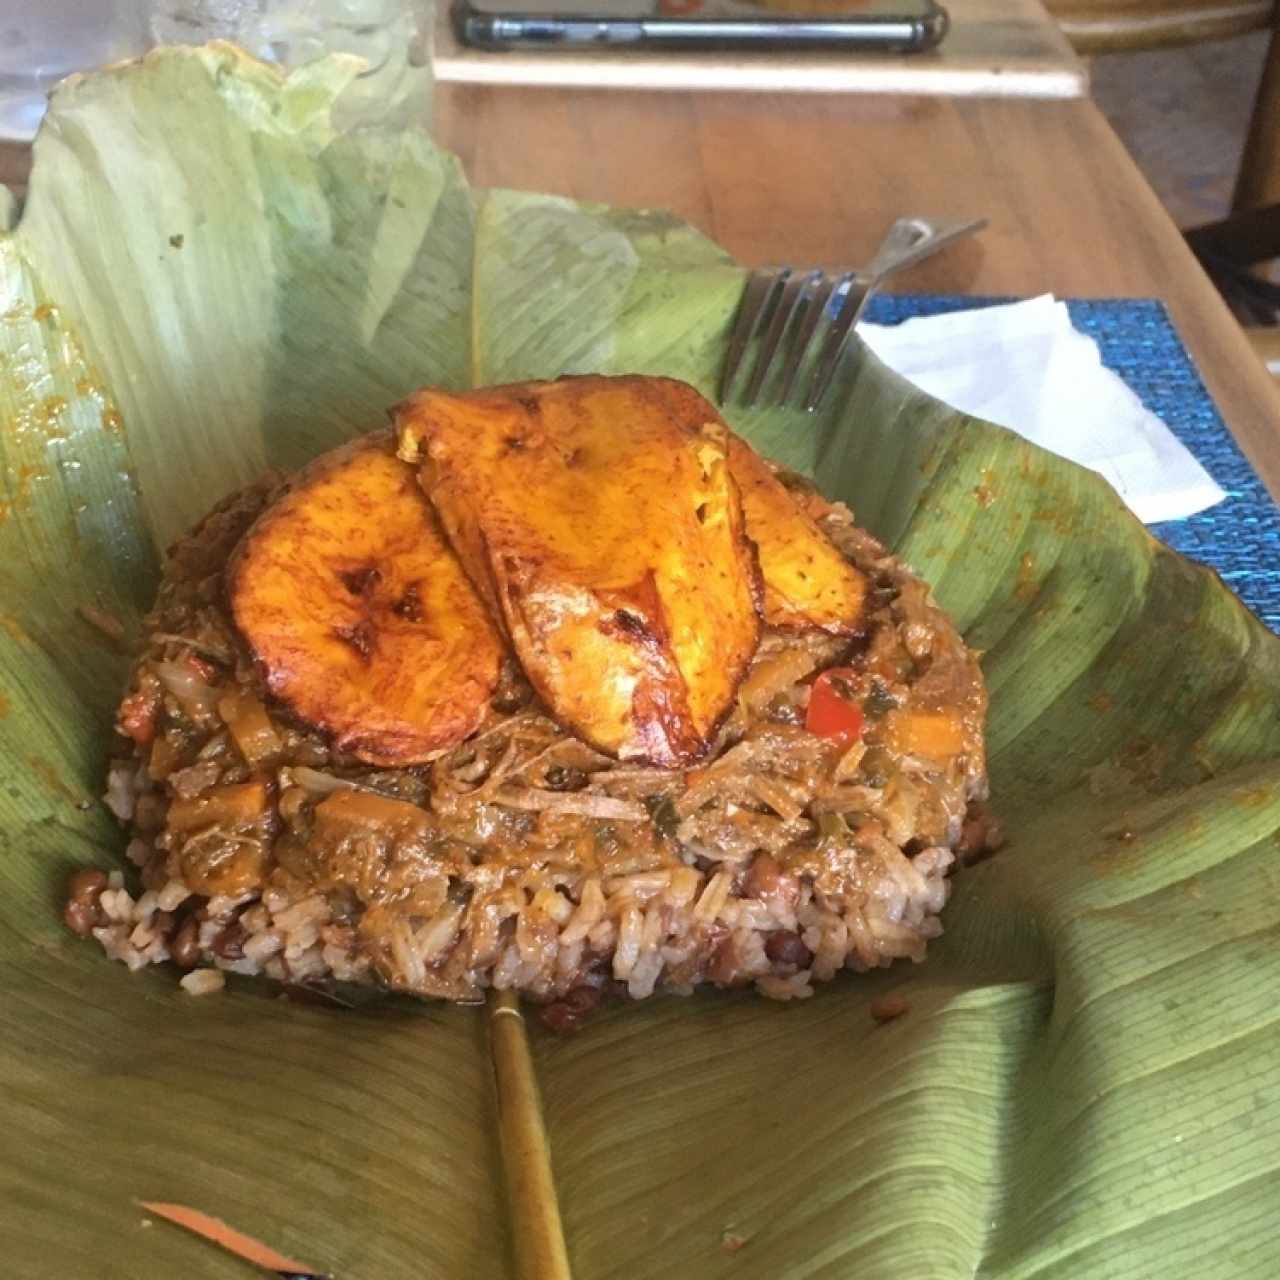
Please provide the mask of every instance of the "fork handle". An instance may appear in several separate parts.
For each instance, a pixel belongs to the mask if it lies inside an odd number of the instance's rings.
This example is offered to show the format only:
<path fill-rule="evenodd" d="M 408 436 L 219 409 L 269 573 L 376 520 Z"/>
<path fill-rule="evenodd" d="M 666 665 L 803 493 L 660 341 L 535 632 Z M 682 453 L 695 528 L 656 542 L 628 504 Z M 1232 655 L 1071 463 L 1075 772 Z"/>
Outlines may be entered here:
<path fill-rule="evenodd" d="M 923 260 L 952 242 L 986 225 L 986 218 L 960 222 L 939 222 L 917 217 L 898 218 L 892 225 L 863 275 L 876 284 L 894 273 Z"/>
<path fill-rule="evenodd" d="M 960 222 L 939 222 L 919 217 L 904 217 L 895 221 L 889 229 L 867 268 L 855 274 L 839 318 L 844 335 L 857 324 L 870 297 L 892 275 L 922 261 L 958 239 L 984 227 L 988 221 L 984 218 Z"/>

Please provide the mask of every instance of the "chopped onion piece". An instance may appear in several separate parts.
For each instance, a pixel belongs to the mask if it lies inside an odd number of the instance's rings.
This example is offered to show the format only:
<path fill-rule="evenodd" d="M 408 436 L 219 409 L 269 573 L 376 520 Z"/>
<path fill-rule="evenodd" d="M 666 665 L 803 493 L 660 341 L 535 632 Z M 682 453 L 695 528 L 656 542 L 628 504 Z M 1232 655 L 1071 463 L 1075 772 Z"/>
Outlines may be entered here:
<path fill-rule="evenodd" d="M 555 792 L 532 788 L 502 790 L 495 798 L 496 803 L 507 807 L 530 811 L 556 812 L 605 819 L 628 821 L 648 821 L 648 810 L 639 802 L 582 792 Z"/>
<path fill-rule="evenodd" d="M 356 783 L 306 766 L 294 766 L 290 770 L 294 784 L 299 786 L 315 794 L 326 795 L 337 791 L 360 789 Z"/>
<path fill-rule="evenodd" d="M 159 662 L 154 665 L 154 670 L 164 687 L 178 702 L 185 713 L 195 719 L 206 719 L 214 714 L 218 697 L 218 691 L 202 680 L 187 666 L 180 662 Z"/>
<path fill-rule="evenodd" d="M 279 756 L 283 750 L 283 744 L 272 723 L 262 702 L 251 693 L 241 691 L 226 694 L 218 701 L 218 711 L 244 759 L 252 768 Z"/>

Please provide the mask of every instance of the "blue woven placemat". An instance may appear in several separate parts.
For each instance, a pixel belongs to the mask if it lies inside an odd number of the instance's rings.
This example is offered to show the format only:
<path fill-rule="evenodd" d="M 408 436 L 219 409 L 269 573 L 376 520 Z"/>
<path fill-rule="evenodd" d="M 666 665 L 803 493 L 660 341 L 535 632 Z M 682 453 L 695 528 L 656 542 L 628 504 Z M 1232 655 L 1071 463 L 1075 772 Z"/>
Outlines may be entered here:
<path fill-rule="evenodd" d="M 1205 388 L 1163 305 L 1156 300 L 1068 300 L 1074 325 L 1097 340 L 1103 360 L 1185 444 L 1228 495 L 1224 502 L 1190 518 L 1151 525 L 1151 531 L 1174 549 L 1215 569 L 1236 593 L 1273 631 L 1280 631 L 1280 510 L 1232 437 Z M 876 323 L 892 325 L 908 318 L 997 304 L 1011 299 L 929 295 L 883 294 L 872 297 L 865 318 Z"/>

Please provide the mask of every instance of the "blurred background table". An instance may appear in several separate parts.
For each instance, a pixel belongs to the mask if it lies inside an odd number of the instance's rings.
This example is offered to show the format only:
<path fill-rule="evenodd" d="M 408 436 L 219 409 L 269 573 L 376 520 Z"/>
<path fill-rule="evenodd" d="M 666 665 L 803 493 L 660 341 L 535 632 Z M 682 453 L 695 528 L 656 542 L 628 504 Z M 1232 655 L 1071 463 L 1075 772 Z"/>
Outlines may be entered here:
<path fill-rule="evenodd" d="M 1050 291 L 1062 297 L 1151 297 L 1163 300 L 1229 427 L 1273 493 L 1280 496 L 1280 393 L 1158 200 L 1103 117 L 1088 99 L 1049 101 L 992 98 L 617 91 L 441 85 L 436 103 L 437 136 L 461 156 L 472 181 L 626 205 L 671 207 L 748 265 L 776 262 L 850 266 L 865 261 L 891 220 L 909 212 L 943 217 L 987 215 L 988 229 L 894 281 L 897 290 L 1024 296 Z"/>
<path fill-rule="evenodd" d="M 602 45 L 568 52 L 549 50 L 492 52 L 462 46 L 455 38 L 444 1 L 437 8 L 434 66 L 438 80 L 447 83 L 531 84 L 582 87 L 772 91 L 939 94 L 1045 97 L 1076 97 L 1088 93 L 1088 71 L 1040 0 L 944 0 L 952 21 L 949 32 L 937 50 L 907 55 L 882 53 L 686 52 L 623 50 Z"/>

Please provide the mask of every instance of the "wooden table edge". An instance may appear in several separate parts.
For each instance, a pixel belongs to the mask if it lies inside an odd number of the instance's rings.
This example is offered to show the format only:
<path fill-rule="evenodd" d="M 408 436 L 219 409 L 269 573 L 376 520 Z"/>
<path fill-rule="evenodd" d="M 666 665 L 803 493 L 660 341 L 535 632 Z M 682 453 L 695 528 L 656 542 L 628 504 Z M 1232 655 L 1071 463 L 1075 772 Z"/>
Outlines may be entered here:
<path fill-rule="evenodd" d="M 730 91 L 761 93 L 839 93 L 1072 99 L 1085 97 L 1090 87 L 1086 69 L 1049 71 L 1017 65 L 960 68 L 937 65 L 903 68 L 891 62 L 881 67 L 851 69 L 835 60 L 801 64 L 776 63 L 770 66 L 726 61 L 691 69 L 687 63 L 667 60 L 628 64 L 588 62 L 574 65 L 548 54 L 543 62 L 498 63 L 484 58 L 444 55 L 436 61 L 437 81 L 444 84 L 538 87 L 568 89 L 600 88 L 662 92 Z"/>

